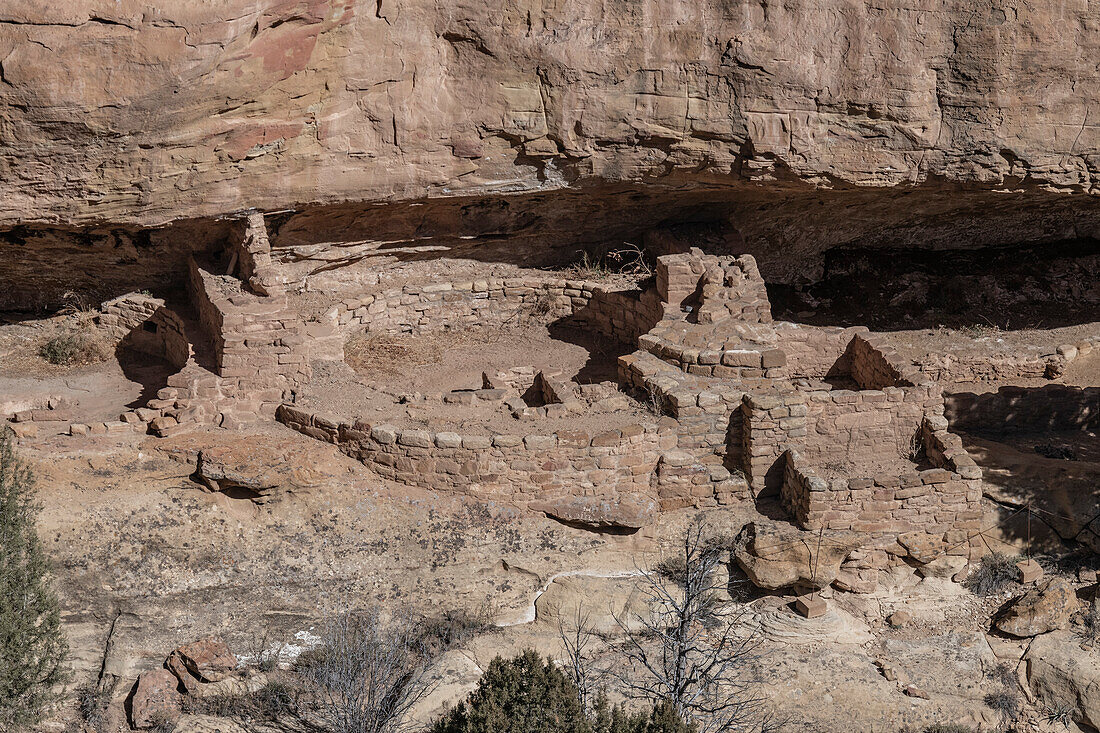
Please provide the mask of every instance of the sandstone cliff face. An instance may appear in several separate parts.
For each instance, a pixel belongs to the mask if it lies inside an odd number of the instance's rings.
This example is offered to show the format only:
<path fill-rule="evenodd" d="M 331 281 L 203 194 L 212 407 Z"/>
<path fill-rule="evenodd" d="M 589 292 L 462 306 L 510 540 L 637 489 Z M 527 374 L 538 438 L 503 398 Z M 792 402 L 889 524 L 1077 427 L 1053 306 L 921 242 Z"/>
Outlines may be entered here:
<path fill-rule="evenodd" d="M 519 0 L 504 3 L 463 0 L 12 0 L 0 9 L 0 223 L 153 224 L 256 207 L 270 211 L 316 203 L 397 201 L 460 195 L 475 197 L 629 181 L 712 188 L 754 182 L 808 191 L 821 186 L 976 185 L 983 189 L 1092 191 L 1100 166 L 1100 112 L 1093 108 L 1100 91 L 1100 11 L 1083 0 L 980 2 L 973 0 L 791 0 L 784 3 L 718 0 Z"/>

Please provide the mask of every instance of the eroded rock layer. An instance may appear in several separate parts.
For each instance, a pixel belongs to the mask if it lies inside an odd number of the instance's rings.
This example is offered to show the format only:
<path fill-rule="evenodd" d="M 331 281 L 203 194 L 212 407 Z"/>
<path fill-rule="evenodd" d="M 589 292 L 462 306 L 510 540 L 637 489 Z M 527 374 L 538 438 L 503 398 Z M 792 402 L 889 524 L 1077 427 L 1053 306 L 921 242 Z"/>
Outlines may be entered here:
<path fill-rule="evenodd" d="M 675 191 L 756 184 L 806 195 L 816 187 L 921 185 L 941 193 L 958 186 L 984 189 L 1092 191 L 1100 132 L 1088 105 L 1100 92 L 1100 71 L 1094 66 L 1100 10 L 1086 3 L 858 2 L 822 0 L 787 3 L 641 0 L 621 3 L 522 0 L 508 3 L 368 0 L 165 0 L 79 0 L 59 4 L 22 0 L 0 8 L 0 221 L 151 225 L 250 208 L 274 210 L 320 204 L 492 196 L 624 181 L 664 181 Z"/>

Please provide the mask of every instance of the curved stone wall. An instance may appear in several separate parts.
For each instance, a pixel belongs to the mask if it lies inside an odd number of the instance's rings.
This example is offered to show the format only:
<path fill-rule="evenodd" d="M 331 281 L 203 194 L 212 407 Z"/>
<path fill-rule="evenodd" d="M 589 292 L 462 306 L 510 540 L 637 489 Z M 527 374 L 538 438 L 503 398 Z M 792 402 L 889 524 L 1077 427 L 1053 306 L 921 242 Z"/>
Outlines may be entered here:
<path fill-rule="evenodd" d="M 559 432 L 555 434 L 469 435 L 408 428 L 400 429 L 385 423 L 372 424 L 310 413 L 290 405 L 282 405 L 275 414 L 278 420 L 294 430 L 337 445 L 343 452 L 369 465 L 384 477 L 412 485 L 522 503 L 564 496 L 615 497 L 629 495 L 657 496 L 656 470 L 663 454 L 677 446 L 676 428 L 653 423 L 632 425 L 595 434 L 579 431 Z M 685 489 L 687 499 L 691 499 L 690 486 Z"/>

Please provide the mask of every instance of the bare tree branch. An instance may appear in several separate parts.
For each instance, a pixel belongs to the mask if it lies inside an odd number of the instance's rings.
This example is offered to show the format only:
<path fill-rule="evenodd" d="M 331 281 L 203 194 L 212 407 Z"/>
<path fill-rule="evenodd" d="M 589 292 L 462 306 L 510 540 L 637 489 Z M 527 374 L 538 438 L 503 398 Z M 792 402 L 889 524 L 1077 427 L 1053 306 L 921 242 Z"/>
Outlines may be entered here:
<path fill-rule="evenodd" d="M 642 588 L 649 608 L 645 614 L 615 615 L 615 620 L 625 638 L 622 650 L 629 664 L 614 675 L 630 696 L 671 703 L 680 716 L 696 725 L 701 733 L 734 733 L 776 730 L 767 714 L 758 669 L 762 655 L 755 625 L 750 622 L 748 610 L 726 608 L 718 591 L 728 589 L 719 570 L 728 565 L 728 548 L 699 516 L 688 526 L 676 554 L 661 561 L 654 569 L 643 573 Z"/>
<path fill-rule="evenodd" d="M 327 621 L 322 633 L 322 642 L 303 669 L 304 676 L 313 684 L 326 730 L 336 733 L 400 733 L 416 728 L 407 717 L 412 707 L 433 689 L 425 678 L 430 656 L 427 645 L 408 615 L 397 617 L 390 624 L 383 623 L 377 608 L 361 612 L 345 614 Z"/>

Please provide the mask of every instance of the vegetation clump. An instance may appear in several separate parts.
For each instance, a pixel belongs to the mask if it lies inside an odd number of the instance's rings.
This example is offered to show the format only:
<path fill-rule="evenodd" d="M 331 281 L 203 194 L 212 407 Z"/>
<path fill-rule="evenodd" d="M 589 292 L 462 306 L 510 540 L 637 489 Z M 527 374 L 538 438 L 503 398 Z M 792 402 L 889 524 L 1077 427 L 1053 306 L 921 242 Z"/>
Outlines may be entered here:
<path fill-rule="evenodd" d="M 103 360 L 107 355 L 105 347 L 101 340 L 94 335 L 83 331 L 69 331 L 53 336 L 40 346 L 38 352 L 39 356 L 51 364 L 62 366 L 75 366 L 96 363 Z"/>
<path fill-rule="evenodd" d="M 696 727 L 685 722 L 670 703 L 661 702 L 647 712 L 628 713 L 620 706 L 611 706 L 603 694 L 596 700 L 593 711 L 586 711 L 581 702 L 579 690 L 566 673 L 533 651 L 528 650 L 511 659 L 495 658 L 490 664 L 475 690 L 466 700 L 445 714 L 432 728 L 432 733 L 696 733 Z"/>
<path fill-rule="evenodd" d="M 68 649 L 61 627 L 59 603 L 49 584 L 49 566 L 36 532 L 35 523 L 38 508 L 34 500 L 34 481 L 30 470 L 15 456 L 10 431 L 0 435 L 0 730 L 14 730 L 32 725 L 39 721 L 46 707 L 54 699 L 53 688 L 69 679 L 64 663 Z"/>
<path fill-rule="evenodd" d="M 1016 581 L 1019 572 L 1016 566 L 1018 559 L 1003 553 L 996 552 L 983 557 L 977 567 L 967 578 L 966 585 L 974 594 L 984 597 L 995 595 Z"/>

